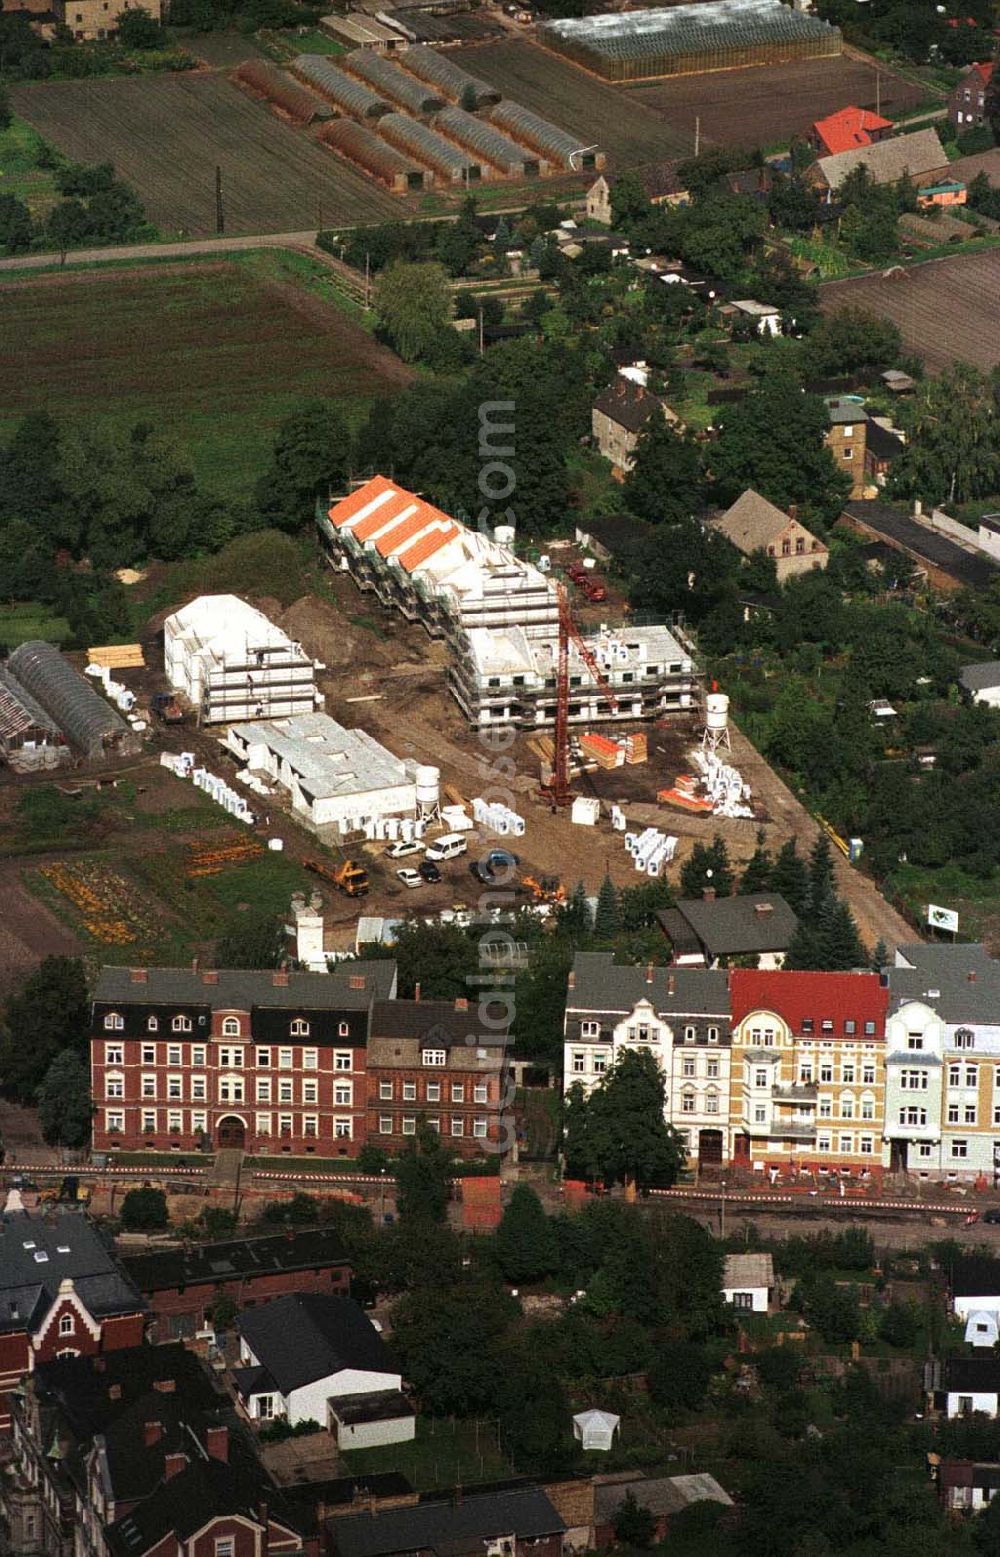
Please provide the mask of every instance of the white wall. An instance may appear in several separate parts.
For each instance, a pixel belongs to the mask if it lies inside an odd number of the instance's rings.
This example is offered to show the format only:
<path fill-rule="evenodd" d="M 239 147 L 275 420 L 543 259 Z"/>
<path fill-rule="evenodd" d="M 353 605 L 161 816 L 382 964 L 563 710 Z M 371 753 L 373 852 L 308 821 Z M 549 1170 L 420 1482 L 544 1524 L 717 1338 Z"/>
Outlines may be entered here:
<path fill-rule="evenodd" d="M 287 1398 L 289 1424 L 294 1426 L 301 1421 L 311 1419 L 323 1425 L 327 1420 L 327 1402 L 329 1397 L 401 1389 L 401 1375 L 397 1374 L 345 1369 L 337 1373 L 290 1392 Z"/>
<path fill-rule="evenodd" d="M 393 1444 L 411 1441 L 415 1438 L 415 1417 L 411 1415 L 398 1418 L 338 1427 L 331 1413 L 330 1418 L 330 1430 L 335 1432 L 339 1449 L 344 1450 L 375 1448 Z"/>
<path fill-rule="evenodd" d="M 978 690 L 972 694 L 972 702 L 995 708 L 1000 707 L 1000 686 Z"/>
<path fill-rule="evenodd" d="M 1000 1338 L 1000 1323 L 996 1312 L 981 1310 L 969 1315 L 966 1325 L 965 1336 L 966 1343 L 978 1347 L 992 1348 Z"/>
<path fill-rule="evenodd" d="M 750 1291 L 752 1298 L 752 1307 L 750 1311 L 757 1313 L 766 1313 L 768 1309 L 768 1291 L 767 1287 L 759 1288 L 748 1288 L 741 1287 L 730 1289 L 722 1289 L 723 1302 L 733 1305 L 737 1291 L 741 1294 Z"/>
<path fill-rule="evenodd" d="M 959 1402 L 966 1398 L 971 1398 L 971 1410 L 975 1413 L 982 1413 L 993 1419 L 998 1415 L 998 1393 L 974 1393 L 969 1396 L 967 1392 L 948 1392 L 947 1397 L 947 1417 L 952 1419 L 963 1415 Z"/>
<path fill-rule="evenodd" d="M 953 1311 L 957 1318 L 967 1320 L 972 1314 L 979 1314 L 985 1311 L 1000 1315 L 1000 1295 L 983 1294 L 983 1295 L 968 1295 L 956 1296 L 953 1301 Z"/>

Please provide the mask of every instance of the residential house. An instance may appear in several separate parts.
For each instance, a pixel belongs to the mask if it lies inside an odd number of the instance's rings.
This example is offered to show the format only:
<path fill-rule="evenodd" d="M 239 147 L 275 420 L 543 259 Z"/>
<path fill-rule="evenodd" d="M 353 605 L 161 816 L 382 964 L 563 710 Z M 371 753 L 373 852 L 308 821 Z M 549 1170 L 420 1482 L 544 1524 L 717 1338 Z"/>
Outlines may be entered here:
<path fill-rule="evenodd" d="M 371 1008 L 375 1000 L 395 994 L 396 972 L 393 961 L 355 961 L 336 963 L 328 974 L 275 971 L 104 967 L 98 979 L 93 1003 L 90 1041 L 92 1089 L 96 1104 L 93 1139 L 96 1151 L 115 1148 L 190 1151 L 205 1145 L 327 1156 L 354 1156 L 363 1142 L 366 1116 L 366 1062 Z"/>
<path fill-rule="evenodd" d="M 233 594 L 199 596 L 164 621 L 164 663 L 167 680 L 197 712 L 200 723 L 229 723 L 236 720 L 275 719 L 308 714 L 323 707 L 323 696 L 317 688 L 316 675 L 324 667 L 257 609 Z"/>
<path fill-rule="evenodd" d="M 866 167 L 873 181 L 880 185 L 894 183 L 906 176 L 916 181 L 947 167 L 948 159 L 937 133 L 932 127 L 899 135 L 883 141 L 818 158 L 806 171 L 806 178 L 829 197 L 837 191 L 849 174 L 862 165 Z"/>
<path fill-rule="evenodd" d="M 240 1344 L 240 1367 L 232 1375 L 239 1401 L 250 1420 L 263 1424 L 282 1417 L 292 1427 L 310 1419 L 335 1431 L 340 1449 L 364 1448 L 411 1440 L 415 1433 L 415 1416 L 402 1391 L 402 1380 L 375 1325 L 351 1298 L 314 1293 L 296 1293 L 241 1312 L 236 1321 Z"/>
<path fill-rule="evenodd" d="M 657 913 L 658 922 L 672 944 L 674 965 L 719 967 L 732 958 L 756 957 L 759 969 L 781 967 L 798 924 L 797 916 L 780 893 L 758 893 L 719 898 L 714 896 L 680 900 L 671 908 Z"/>
<path fill-rule="evenodd" d="M 864 432 L 864 472 L 866 484 L 884 488 L 893 465 L 905 447 L 905 437 L 902 433 L 869 415 L 866 420 Z"/>
<path fill-rule="evenodd" d="M 994 1347 L 1000 1337 L 1000 1260 L 980 1255 L 962 1254 L 952 1262 L 949 1271 L 949 1283 L 952 1311 L 957 1319 L 965 1321 L 965 1341 L 975 1347 Z"/>
<path fill-rule="evenodd" d="M 987 90 L 995 67 L 993 62 L 981 62 L 970 65 L 950 94 L 948 101 L 948 119 L 960 131 L 981 127 L 985 122 L 985 103 Z"/>
<path fill-rule="evenodd" d="M 619 372 L 611 386 L 596 398 L 592 410 L 592 432 L 600 453 L 609 460 L 618 476 L 626 475 L 633 467 L 640 436 L 652 419 L 659 417 L 674 425 L 678 418 L 663 399 L 625 373 Z"/>
<path fill-rule="evenodd" d="M 916 512 L 880 500 L 852 499 L 846 503 L 838 521 L 866 539 L 882 541 L 900 551 L 923 571 L 931 587 L 944 593 L 951 593 L 964 588 L 986 589 L 998 574 L 998 561 L 987 553 L 975 551 L 970 530 L 970 545 L 960 544 L 942 530 L 923 520 L 916 504 Z"/>
<path fill-rule="evenodd" d="M 10 1393 L 21 1377 L 56 1357 L 94 1356 L 141 1344 L 147 1319 L 146 1304 L 113 1251 L 83 1214 L 73 1209 L 58 1206 L 43 1213 L 9 1212 L 0 1217 L 0 1433 L 10 1426 Z"/>
<path fill-rule="evenodd" d="M 781 311 L 778 307 L 761 303 L 753 299 L 734 300 L 719 309 L 720 316 L 727 318 L 734 324 L 741 324 L 748 328 L 752 328 L 757 335 L 774 337 L 781 334 Z"/>
<path fill-rule="evenodd" d="M 962 688 L 974 703 L 980 703 L 990 707 L 1000 707 L 1000 661 L 987 661 L 964 666 L 959 673 L 959 681 Z"/>
<path fill-rule="evenodd" d="M 773 173 L 768 164 L 764 163 L 760 166 L 731 171 L 725 174 L 723 180 L 731 194 L 750 197 L 765 203 L 773 188 Z"/>
<path fill-rule="evenodd" d="M 824 440 L 838 468 L 847 472 L 852 479 L 851 497 L 863 497 L 866 486 L 866 441 L 868 421 L 864 406 L 858 400 L 833 397 L 826 400 L 829 427 Z"/>
<path fill-rule="evenodd" d="M 997 1418 L 1000 1399 L 1000 1358 L 993 1356 L 954 1356 L 927 1364 L 927 1384 L 934 1408 L 951 1419 L 981 1414 L 993 1420 Z"/>
<path fill-rule="evenodd" d="M 652 1052 L 667 1082 L 663 1117 L 678 1130 L 690 1161 L 706 1166 L 718 1165 L 730 1158 L 730 1130 L 727 1112 L 730 1089 L 730 1002 L 726 973 L 706 969 L 616 965 L 613 952 L 578 953 L 569 977 L 564 1032 L 564 1090 L 578 1084 L 589 1093 L 625 1051 Z"/>
<path fill-rule="evenodd" d="M 982 1178 L 995 1187 L 1000 1183 L 1000 964 L 979 944 L 918 943 L 897 948 L 896 965 L 886 973 L 890 1005 L 887 1013 L 885 1134 L 892 1168 L 925 1177 L 936 1172 L 953 1181 Z"/>
<path fill-rule="evenodd" d="M 201 1557 L 202 1552 L 233 1557 L 315 1557 L 317 1545 L 306 1533 L 310 1523 L 292 1510 L 258 1458 L 229 1401 L 194 1354 L 179 1345 L 135 1348 L 44 1363 L 27 1375 L 13 1403 L 12 1464 L 0 1487 L 0 1509 L 10 1546 L 21 1557 L 166 1557 Z"/>
<path fill-rule="evenodd" d="M 729 975 L 732 1014 L 731 1103 L 730 1126 L 734 1162 L 776 1173 L 804 1172 L 811 1179 L 860 1177 L 864 1182 L 880 1176 L 885 1086 L 885 1024 L 889 993 L 876 973 L 821 973 L 733 969 Z"/>
<path fill-rule="evenodd" d="M 706 1501 L 732 1507 L 732 1500 L 713 1476 L 707 1473 L 669 1477 L 650 1478 L 637 1471 L 625 1471 L 611 1474 L 595 1476 L 594 1548 L 602 1551 L 618 1544 L 615 1535 L 615 1520 L 622 1504 L 630 1495 L 640 1507 L 648 1510 L 655 1520 L 652 1543 L 657 1545 L 668 1539 L 671 1519 L 696 1503 Z"/>
<path fill-rule="evenodd" d="M 755 1253 L 731 1253 L 725 1256 L 722 1287 L 723 1301 L 738 1311 L 761 1313 L 767 1313 L 772 1299 L 775 1281 L 772 1257 L 770 1253 Z"/>
<path fill-rule="evenodd" d="M 774 559 L 779 584 L 790 577 L 819 568 L 826 568 L 829 558 L 828 548 L 800 523 L 794 505 L 787 514 L 751 489 L 747 489 L 727 511 L 709 517 L 707 523 L 746 556 L 761 552 Z"/>
<path fill-rule="evenodd" d="M 967 185 L 959 180 L 945 179 L 933 183 L 920 186 L 917 191 L 917 204 L 920 209 L 943 209 L 967 204 Z"/>
<path fill-rule="evenodd" d="M 932 1475 L 936 1482 L 940 1500 L 946 1511 L 960 1513 L 979 1513 L 992 1501 L 1000 1487 L 1000 1462 L 978 1462 L 946 1458 L 929 1455 L 928 1459 L 932 1462 Z"/>
<path fill-rule="evenodd" d="M 832 156 L 861 147 L 869 146 L 885 139 L 892 134 L 894 127 L 892 122 L 871 111 L 851 105 L 813 123 L 806 136 L 819 157 Z"/>
<path fill-rule="evenodd" d="M 497 1488 L 472 1491 L 456 1495 L 428 1494 L 416 1505 L 336 1516 L 325 1523 L 333 1557 L 429 1557 L 446 1553 L 451 1557 L 561 1557 L 565 1524 L 545 1492 L 537 1486 L 500 1484 Z"/>
<path fill-rule="evenodd" d="M 237 1308 L 264 1303 L 289 1293 L 307 1291 L 349 1296 L 352 1267 L 339 1235 L 332 1227 L 294 1229 L 271 1236 L 235 1238 L 222 1242 L 177 1246 L 124 1256 L 121 1265 L 136 1288 L 143 1294 L 152 1315 L 150 1338 L 160 1342 L 192 1337 L 211 1323 L 211 1312 L 220 1299 L 230 1300 Z"/>
<path fill-rule="evenodd" d="M 635 170 L 644 190 L 652 205 L 683 205 L 689 202 L 690 194 L 678 178 L 673 163 L 661 163 Z M 586 192 L 586 214 L 588 219 L 609 226 L 613 225 L 611 191 L 613 181 L 601 173 Z"/>
<path fill-rule="evenodd" d="M 373 1009 L 368 1055 L 367 1139 L 388 1148 L 400 1149 L 414 1139 L 420 1122 L 447 1139 L 449 1152 L 467 1158 L 503 1148 L 507 1127 L 507 1006 L 487 1001 L 485 1012 L 478 1002 L 460 998 L 453 1001 L 377 1001 Z"/>
<path fill-rule="evenodd" d="M 101 41 L 113 36 L 127 11 L 139 8 L 140 0 L 52 0 L 50 8 L 56 20 L 71 31 L 75 41 Z M 142 6 L 156 22 L 161 19 L 161 0 L 141 0 Z"/>

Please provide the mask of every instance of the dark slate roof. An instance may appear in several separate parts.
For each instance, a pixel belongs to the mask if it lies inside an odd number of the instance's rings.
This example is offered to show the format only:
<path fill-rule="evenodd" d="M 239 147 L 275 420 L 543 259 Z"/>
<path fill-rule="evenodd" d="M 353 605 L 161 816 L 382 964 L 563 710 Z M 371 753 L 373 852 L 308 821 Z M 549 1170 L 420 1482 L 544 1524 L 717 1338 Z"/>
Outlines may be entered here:
<path fill-rule="evenodd" d="M 338 1557 L 389 1557 L 393 1554 L 429 1550 L 441 1553 L 481 1552 L 485 1543 L 499 1536 L 512 1535 L 523 1542 L 563 1533 L 567 1527 L 541 1488 L 524 1486 L 464 1496 L 461 1501 L 435 1496 L 413 1506 L 370 1513 L 336 1516 L 326 1522 Z"/>
<path fill-rule="evenodd" d="M 975 1393 L 1000 1393 L 1000 1358 L 967 1356 L 947 1358 L 942 1364 L 942 1387 L 946 1392 Z"/>
<path fill-rule="evenodd" d="M 397 1420 L 415 1415 L 415 1410 L 400 1390 L 384 1390 L 328 1397 L 328 1406 L 341 1424 L 347 1426 L 380 1421 Z"/>
<path fill-rule="evenodd" d="M 713 900 L 691 899 L 678 901 L 675 908 L 689 926 L 710 957 L 759 953 L 787 950 L 797 927 L 797 916 L 783 897 L 773 892 L 724 897 Z"/>
<path fill-rule="evenodd" d="M 569 1010 L 628 1013 L 638 1000 L 647 998 L 660 1014 L 703 1014 L 728 1019 L 730 1006 L 727 972 L 720 970 L 651 967 L 616 964 L 613 952 L 577 953 L 574 963 L 574 986 L 568 993 L 567 1006 Z"/>
<path fill-rule="evenodd" d="M 954 1261 L 950 1275 L 950 1286 L 953 1297 L 974 1296 L 995 1296 L 1000 1294 L 1000 1260 L 985 1256 L 970 1255 L 957 1257 Z"/>
<path fill-rule="evenodd" d="M 959 675 L 960 684 L 968 691 L 973 692 L 1000 686 L 1000 660 L 985 661 L 963 666 Z"/>
<path fill-rule="evenodd" d="M 689 955 L 703 955 L 703 948 L 701 943 L 688 922 L 676 907 L 675 907 L 657 911 L 656 918 L 665 934 L 670 941 L 674 956 Z"/>
<path fill-rule="evenodd" d="M 265 1368 L 282 1395 L 350 1368 L 383 1373 L 396 1373 L 387 1347 L 367 1316 L 352 1299 L 322 1294 L 300 1293 L 282 1297 L 238 1315 L 237 1327 L 261 1365 Z"/>
<path fill-rule="evenodd" d="M 146 1305 L 92 1224 L 80 1212 L 65 1206 L 38 1214 L 19 1212 L 0 1215 L 0 1334 L 21 1331 L 38 1323 L 54 1302 L 62 1280 L 71 1279 L 76 1293 L 94 1319 L 116 1314 L 144 1312 Z"/>
<path fill-rule="evenodd" d="M 891 1011 L 910 1000 L 921 1001 L 934 1009 L 946 1022 L 995 1024 L 1000 994 L 1000 962 L 990 957 L 982 944 L 920 943 L 898 948 L 899 953 L 918 965 L 908 968 L 891 967 L 887 974 Z"/>
<path fill-rule="evenodd" d="M 347 1263 L 348 1257 L 340 1236 L 334 1229 L 319 1227 L 264 1237 L 238 1239 L 183 1248 L 167 1249 L 124 1257 L 122 1264 L 137 1288 L 147 1294 L 176 1288 L 276 1273 L 318 1269 Z"/>
<path fill-rule="evenodd" d="M 879 459 L 891 461 L 900 455 L 905 447 L 905 442 L 899 434 L 890 431 L 876 421 L 869 418 L 866 423 L 866 450 Z"/>
<path fill-rule="evenodd" d="M 880 501 L 857 500 L 846 504 L 843 512 L 848 518 L 852 518 L 946 573 L 960 583 L 979 588 L 988 586 L 1000 570 L 997 563 L 987 557 L 965 550 L 945 535 L 919 523 L 908 511 Z"/>
<path fill-rule="evenodd" d="M 154 1392 L 182 1405 L 187 1413 L 210 1414 L 227 1405 L 200 1361 L 179 1342 L 155 1346 L 142 1346 L 106 1352 L 96 1357 L 62 1358 L 36 1366 L 35 1382 L 58 1407 L 78 1437 L 84 1438 L 105 1432 L 130 1403 Z"/>
<path fill-rule="evenodd" d="M 205 983 L 205 974 L 190 968 L 152 967 L 145 971 L 145 979 L 137 983 L 128 967 L 104 966 L 99 977 L 94 997 L 97 1004 L 157 1003 L 204 1006 L 214 1009 L 250 1010 L 261 1007 L 301 1010 L 339 1008 L 366 1009 L 373 998 L 390 999 L 395 989 L 396 965 L 392 960 L 350 960 L 335 964 L 328 975 L 294 971 L 287 975 L 287 984 L 276 985 L 269 970 L 218 970 L 217 982 Z M 359 979 L 364 979 L 363 987 L 356 987 Z"/>
<path fill-rule="evenodd" d="M 416 1039 L 441 1048 L 460 1047 L 472 1045 L 498 1046 L 503 1043 L 502 1029 L 491 1026 L 488 1032 L 484 1031 L 478 1002 L 470 1002 L 467 1009 L 456 1009 L 454 1002 L 435 1000 L 406 1001 L 398 1000 L 379 1000 L 374 1006 L 371 1023 L 371 1039 Z M 497 1005 L 498 1016 L 505 1008 Z"/>
<path fill-rule="evenodd" d="M 622 375 L 618 375 L 612 385 L 595 399 L 594 409 L 632 433 L 640 433 L 657 410 L 662 411 L 662 400 L 641 385 Z"/>

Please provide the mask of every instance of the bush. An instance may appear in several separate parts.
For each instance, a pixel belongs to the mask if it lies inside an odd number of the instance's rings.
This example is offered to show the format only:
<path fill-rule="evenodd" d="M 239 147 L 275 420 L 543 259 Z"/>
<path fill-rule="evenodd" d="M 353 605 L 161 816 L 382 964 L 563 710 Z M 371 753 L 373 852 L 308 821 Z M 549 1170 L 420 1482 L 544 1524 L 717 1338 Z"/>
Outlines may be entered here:
<path fill-rule="evenodd" d="M 148 1185 L 128 1191 L 122 1202 L 120 1214 L 123 1227 L 130 1231 L 156 1230 L 166 1228 L 169 1222 L 165 1192 L 161 1189 Z"/>
<path fill-rule="evenodd" d="M 360 1150 L 357 1157 L 357 1167 L 359 1172 L 368 1175 L 376 1175 L 388 1171 L 390 1161 L 389 1154 L 382 1148 L 366 1143 Z"/>
<path fill-rule="evenodd" d="M 285 1419 L 279 1419 L 266 1427 L 261 1429 L 259 1435 L 260 1440 L 266 1442 L 279 1442 L 288 1439 L 311 1435 L 322 1430 L 321 1424 L 313 1419 L 306 1419 L 291 1427 Z"/>

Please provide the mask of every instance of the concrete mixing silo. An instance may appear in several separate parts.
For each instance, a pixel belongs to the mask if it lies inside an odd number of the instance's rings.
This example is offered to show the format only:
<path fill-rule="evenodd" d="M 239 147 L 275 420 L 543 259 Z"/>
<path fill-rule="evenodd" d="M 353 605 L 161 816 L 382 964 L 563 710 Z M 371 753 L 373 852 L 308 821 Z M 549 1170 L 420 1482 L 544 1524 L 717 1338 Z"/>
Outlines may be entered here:
<path fill-rule="evenodd" d="M 431 765 L 417 764 L 415 776 L 415 789 L 418 820 L 425 823 L 440 820 L 440 768 Z"/>
<path fill-rule="evenodd" d="M 707 752 L 716 753 L 721 746 L 731 751 L 731 743 L 728 724 L 730 700 L 728 696 L 715 689 L 705 696 L 705 724 L 702 736 L 702 746 Z"/>

